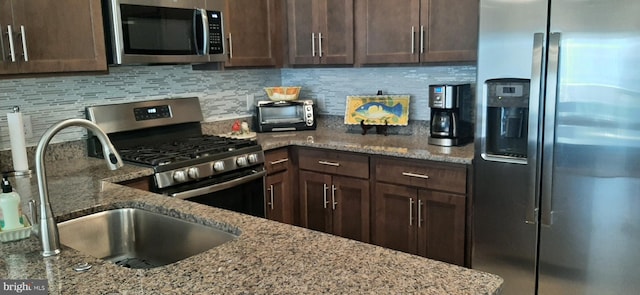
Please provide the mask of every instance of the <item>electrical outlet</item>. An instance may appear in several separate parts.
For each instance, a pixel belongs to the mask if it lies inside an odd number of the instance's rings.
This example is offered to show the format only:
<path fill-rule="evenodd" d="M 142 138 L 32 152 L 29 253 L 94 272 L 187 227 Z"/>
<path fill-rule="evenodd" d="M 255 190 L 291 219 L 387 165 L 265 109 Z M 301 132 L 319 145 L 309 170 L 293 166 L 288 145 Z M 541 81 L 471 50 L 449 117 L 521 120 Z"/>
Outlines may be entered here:
<path fill-rule="evenodd" d="M 317 106 L 319 113 L 326 113 L 327 111 L 326 103 L 324 95 L 319 95 L 316 100 Z"/>
<path fill-rule="evenodd" d="M 23 115 L 23 126 L 26 140 L 27 139 L 29 139 L 33 137 L 33 135 L 32 124 L 30 115 Z"/>
<path fill-rule="evenodd" d="M 247 94 L 246 97 L 246 110 L 250 112 L 251 110 L 252 112 L 255 103 L 254 99 L 254 95 L 252 94 Z"/>

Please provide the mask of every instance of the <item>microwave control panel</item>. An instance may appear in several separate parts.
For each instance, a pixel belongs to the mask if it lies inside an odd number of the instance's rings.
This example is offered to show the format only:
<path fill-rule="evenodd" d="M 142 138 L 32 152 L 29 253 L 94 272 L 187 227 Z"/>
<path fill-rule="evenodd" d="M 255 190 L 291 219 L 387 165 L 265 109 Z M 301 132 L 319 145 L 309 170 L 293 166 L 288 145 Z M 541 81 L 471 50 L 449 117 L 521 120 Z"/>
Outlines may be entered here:
<path fill-rule="evenodd" d="M 222 22 L 222 13 L 219 11 L 207 11 L 208 16 L 209 28 L 209 54 L 220 54 L 224 53 L 223 37 Z"/>

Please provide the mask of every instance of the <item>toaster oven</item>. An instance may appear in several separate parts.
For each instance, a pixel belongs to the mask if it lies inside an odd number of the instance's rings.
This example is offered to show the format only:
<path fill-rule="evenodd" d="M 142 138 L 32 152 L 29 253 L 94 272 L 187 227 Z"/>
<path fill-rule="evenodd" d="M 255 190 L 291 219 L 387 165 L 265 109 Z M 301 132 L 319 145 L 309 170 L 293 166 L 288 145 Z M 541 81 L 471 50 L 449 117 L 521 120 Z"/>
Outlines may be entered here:
<path fill-rule="evenodd" d="M 312 100 L 297 100 L 293 101 L 258 101 L 256 105 L 255 128 L 257 132 L 286 131 L 309 130 L 315 130 L 317 123 L 315 117 L 315 106 Z"/>

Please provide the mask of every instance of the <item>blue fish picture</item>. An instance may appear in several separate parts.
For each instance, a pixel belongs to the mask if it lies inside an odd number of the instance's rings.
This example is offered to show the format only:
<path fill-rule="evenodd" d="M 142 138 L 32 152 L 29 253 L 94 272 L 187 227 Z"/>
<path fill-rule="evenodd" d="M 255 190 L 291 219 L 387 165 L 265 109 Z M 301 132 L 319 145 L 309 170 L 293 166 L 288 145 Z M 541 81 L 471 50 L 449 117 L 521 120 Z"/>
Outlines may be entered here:
<path fill-rule="evenodd" d="M 408 122 L 409 95 L 377 95 L 375 96 L 347 96 L 347 100 L 345 116 L 345 124 L 358 124 L 363 123 L 369 125 L 397 125 L 406 126 Z"/>
<path fill-rule="evenodd" d="M 378 102 L 369 102 L 359 107 L 355 111 L 358 113 L 362 114 L 362 115 L 371 119 L 378 119 L 392 115 L 399 117 L 402 115 L 403 107 L 400 103 L 398 103 L 392 107 L 388 106 L 385 104 Z"/>

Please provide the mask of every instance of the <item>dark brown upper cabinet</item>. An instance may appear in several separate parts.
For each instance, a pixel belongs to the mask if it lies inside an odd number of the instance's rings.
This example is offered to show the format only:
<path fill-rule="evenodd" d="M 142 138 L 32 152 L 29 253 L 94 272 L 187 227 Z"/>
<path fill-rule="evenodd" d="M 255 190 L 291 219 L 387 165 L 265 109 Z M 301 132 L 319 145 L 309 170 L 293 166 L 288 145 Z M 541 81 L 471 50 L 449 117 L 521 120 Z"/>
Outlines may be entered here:
<path fill-rule="evenodd" d="M 462 62 L 475 61 L 477 53 L 478 16 L 479 4 L 477 0 L 398 0 L 394 1 L 372 0 L 356 0 L 356 25 L 357 63 L 362 64 L 391 64 L 431 62 Z"/>
<path fill-rule="evenodd" d="M 1 45 L 0 74 L 22 74 L 68 72 L 99 71 L 107 71 L 101 5 L 100 0 L 77 1 L 71 0 L 60 0 L 56 1 L 42 0 L 0 0 L 0 15 Z"/>
<path fill-rule="evenodd" d="M 228 57 L 224 67 L 262 67 L 281 66 L 284 31 L 284 23 L 281 18 L 284 16 L 282 0 L 226 0 L 225 30 L 227 35 Z"/>
<path fill-rule="evenodd" d="M 327 65 L 354 64 L 354 27 L 353 0 L 287 0 L 289 63 L 293 65 L 316 65 L 320 64 Z"/>

